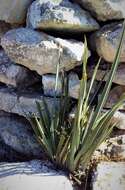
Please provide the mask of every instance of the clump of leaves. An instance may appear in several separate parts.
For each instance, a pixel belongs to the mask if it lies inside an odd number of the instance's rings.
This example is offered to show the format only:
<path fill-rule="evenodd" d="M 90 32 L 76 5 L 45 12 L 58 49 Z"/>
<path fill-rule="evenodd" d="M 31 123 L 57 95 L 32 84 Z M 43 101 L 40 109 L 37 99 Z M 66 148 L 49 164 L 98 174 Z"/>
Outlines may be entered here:
<path fill-rule="evenodd" d="M 81 177 L 84 173 L 87 167 L 94 152 L 98 147 L 110 134 L 114 126 L 111 121 L 113 116 L 115 112 L 123 103 L 125 99 L 125 95 L 123 95 L 119 101 L 107 112 L 102 114 L 101 112 L 106 101 L 112 84 L 113 78 L 117 69 L 119 61 L 122 44 L 125 31 L 125 21 L 124 24 L 123 29 L 114 62 L 111 68 L 109 77 L 105 85 L 98 103 L 95 107 L 91 105 L 90 95 L 95 79 L 99 65 L 100 59 L 94 70 L 92 78 L 88 89 L 87 84 L 87 73 L 86 71 L 88 55 L 88 50 L 86 40 L 85 41 L 85 51 L 83 59 L 83 71 L 82 78 L 80 84 L 80 89 L 77 110 L 75 114 L 75 118 L 73 122 L 69 122 L 69 113 L 70 104 L 68 94 L 68 77 L 65 77 L 65 72 L 62 78 L 62 93 L 60 98 L 57 98 L 56 93 L 54 98 L 53 106 L 53 110 L 50 111 L 49 107 L 45 100 L 37 103 L 37 107 L 39 114 L 39 118 L 34 114 L 30 121 L 35 132 L 37 138 L 47 154 L 51 161 L 57 165 L 68 170 L 75 178 L 80 180 Z M 57 68 L 56 82 L 55 91 L 56 92 L 59 74 L 59 64 Z"/>

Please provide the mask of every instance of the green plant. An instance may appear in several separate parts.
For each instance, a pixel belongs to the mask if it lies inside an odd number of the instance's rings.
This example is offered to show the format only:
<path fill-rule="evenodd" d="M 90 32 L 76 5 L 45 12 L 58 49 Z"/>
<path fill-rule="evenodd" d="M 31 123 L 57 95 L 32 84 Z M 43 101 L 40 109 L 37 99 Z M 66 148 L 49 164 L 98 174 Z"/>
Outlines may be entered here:
<path fill-rule="evenodd" d="M 115 111 L 120 107 L 125 99 L 125 95 L 122 96 L 118 103 L 113 106 L 108 112 L 104 113 L 101 112 L 106 101 L 111 87 L 113 78 L 117 69 L 124 35 L 125 31 L 125 22 L 123 23 L 123 29 L 119 44 L 115 58 L 114 62 L 111 69 L 109 77 L 106 83 L 98 103 L 95 107 L 91 105 L 90 95 L 99 65 L 100 59 L 94 70 L 92 78 L 88 89 L 87 86 L 87 73 L 86 71 L 88 55 L 87 43 L 85 39 L 85 51 L 83 59 L 83 73 L 82 78 L 80 84 L 80 90 L 78 102 L 77 111 L 73 122 L 69 122 L 68 111 L 69 113 L 70 104 L 68 96 L 68 77 L 65 77 L 65 72 L 63 73 L 62 82 L 62 94 L 60 98 L 57 98 L 56 93 L 55 94 L 53 108 L 53 113 L 50 112 L 49 107 L 44 100 L 40 102 L 37 102 L 37 107 L 39 114 L 39 118 L 34 114 L 30 121 L 35 132 L 37 138 L 47 154 L 50 159 L 57 165 L 68 170 L 76 179 L 80 179 L 84 173 L 89 163 L 94 152 L 97 148 L 110 134 L 114 126 L 111 121 Z M 59 64 L 57 67 L 56 83 L 55 90 L 55 93 L 57 89 L 57 85 L 59 74 Z"/>

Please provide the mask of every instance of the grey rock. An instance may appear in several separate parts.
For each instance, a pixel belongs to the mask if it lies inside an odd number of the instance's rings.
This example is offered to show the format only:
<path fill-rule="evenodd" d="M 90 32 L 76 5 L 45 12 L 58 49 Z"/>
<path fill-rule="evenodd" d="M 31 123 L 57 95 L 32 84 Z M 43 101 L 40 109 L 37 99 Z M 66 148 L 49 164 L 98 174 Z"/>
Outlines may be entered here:
<path fill-rule="evenodd" d="M 12 154 L 15 150 L 16 155 L 20 154 L 20 160 L 21 158 L 21 153 L 25 159 L 36 158 L 41 158 L 45 156 L 41 147 L 37 141 L 31 126 L 28 121 L 24 118 L 14 114 L 4 113 L 5 112 L 0 112 L 0 138 L 2 142 L 3 144 L 4 142 L 4 146 L 6 145 L 10 150 L 14 150 L 12 151 L 8 151 L 8 156 L 6 152 L 7 157 L 10 157 L 12 161 L 13 156 Z M 7 148 L 2 147 L 2 151 L 7 150 Z M 0 156 L 1 158 L 1 154 Z"/>
<path fill-rule="evenodd" d="M 36 190 L 41 190 L 41 187 L 43 190 L 47 190 L 51 188 L 51 190 L 73 190 L 73 187 L 70 181 L 65 175 L 65 174 L 60 171 L 56 171 L 52 166 L 51 164 L 42 162 L 37 160 L 34 160 L 30 162 L 14 163 L 8 164 L 10 163 L 1 163 L 0 166 L 0 186 L 2 190 L 18 190 L 27 188 L 28 189 L 33 190 L 38 189 Z"/>
<path fill-rule="evenodd" d="M 113 19 L 115 20 L 125 18 L 125 11 L 124 13 L 125 5 L 125 0 L 74 0 L 74 1 L 79 3 L 85 8 L 91 12 L 97 19 L 102 21 L 113 20 Z"/>
<path fill-rule="evenodd" d="M 125 160 L 125 133 L 124 135 L 114 136 L 116 137 L 109 138 L 99 146 L 99 147 L 95 152 L 93 156 L 93 159 L 100 160 L 104 160 L 123 161 Z"/>
<path fill-rule="evenodd" d="M 124 190 L 125 188 L 125 162 L 100 162 L 97 167 L 97 171 L 95 171 L 93 177 L 92 190 L 104 190 L 108 189 L 113 190 L 119 189 L 117 190 Z"/>
<path fill-rule="evenodd" d="M 90 41 L 92 48 L 97 51 L 98 55 L 104 59 L 105 61 L 110 62 L 112 63 L 114 60 L 118 45 L 120 38 L 120 37 L 122 30 L 122 23 L 114 23 L 110 24 L 103 26 L 100 30 L 96 32 L 91 36 Z M 123 45 L 120 57 L 120 62 L 125 62 L 125 39 L 124 37 Z"/>
<path fill-rule="evenodd" d="M 52 75 L 46 74 L 48 75 L 43 75 L 42 77 L 42 81 L 43 85 L 44 93 L 46 96 L 54 96 L 55 92 L 55 91 L 56 75 Z M 69 96 L 70 96 L 77 99 L 79 95 L 80 83 L 79 79 L 77 75 L 78 74 L 76 74 L 72 72 L 73 73 L 70 73 L 68 77 L 69 79 Z M 56 94 L 59 96 L 61 95 L 62 84 L 61 79 L 59 76 L 58 85 L 58 86 Z"/>
<path fill-rule="evenodd" d="M 3 22 L 5 21 L 0 21 L 0 45 L 1 43 L 1 39 L 5 33 L 11 29 L 12 29 L 12 26 L 10 24 Z"/>
<path fill-rule="evenodd" d="M 35 83 L 39 81 L 40 79 L 41 78 L 26 68 L 22 66 L 18 65 L 10 60 L 9 58 L 4 51 L 5 50 L 0 50 L 0 82 L 4 83 L 8 85 L 10 85 L 21 89 L 22 88 L 33 85 Z"/>
<path fill-rule="evenodd" d="M 63 0 L 61 3 L 55 4 L 51 1 L 47 0 L 49 1 L 43 0 L 44 1 L 38 0 L 37 0 L 33 2 L 29 9 L 27 19 L 27 26 L 32 28 L 34 29 L 38 29 L 54 31 L 65 32 L 84 32 L 93 31 L 99 29 L 99 25 L 98 24 L 91 16 L 88 12 L 84 10 L 78 5 L 74 3 L 71 3 L 67 0 Z"/>
<path fill-rule="evenodd" d="M 42 101 L 43 97 L 44 96 L 40 93 L 34 93 L 30 92 L 20 93 L 18 91 L 18 93 L 12 89 L 11 90 L 7 88 L 3 87 L 1 88 L 0 89 L 0 110 L 1 110 L 12 113 L 16 113 L 20 115 L 25 117 L 29 115 L 29 116 L 33 114 L 34 113 L 38 115 L 38 112 L 36 106 L 36 101 Z M 45 97 L 44 99 L 48 105 L 48 106 L 51 112 L 53 108 L 53 98 Z M 58 99 L 57 101 L 57 107 L 58 105 Z"/>
<path fill-rule="evenodd" d="M 60 62 L 60 69 L 66 68 L 65 69 L 65 70 L 69 70 L 82 63 L 82 57 L 84 53 L 84 44 L 81 42 L 76 41 L 72 40 L 66 40 L 58 38 L 55 38 L 44 33 L 31 30 L 31 29 L 24 28 L 20 28 L 18 29 L 12 30 L 6 33 L 2 39 L 1 38 L 1 43 L 6 52 L 11 59 L 15 62 L 23 65 L 29 68 L 29 69 L 37 71 L 39 74 L 52 73 L 56 73 L 56 68 L 58 63 Z"/>
<path fill-rule="evenodd" d="M 125 64 L 123 63 L 124 64 L 120 64 L 117 69 L 116 73 L 114 77 L 113 82 L 120 85 L 124 85 L 125 87 Z M 109 70 L 98 69 L 96 77 L 96 80 L 102 81 L 100 80 L 107 81 L 109 74 Z M 94 70 L 93 68 L 89 67 L 88 70 L 88 77 L 90 77 L 91 79 L 92 75 L 92 74 Z"/>
<path fill-rule="evenodd" d="M 32 2 L 33 0 L 8 0 L 10 1 L 1 0 L 0 3 L 0 20 L 4 21 L 8 23 L 16 23 L 21 24 L 25 22 L 25 20 L 27 9 Z"/>
<path fill-rule="evenodd" d="M 116 112 L 115 113 L 113 117 L 113 122 L 118 123 L 118 125 L 116 126 L 118 129 L 125 130 L 125 112 L 118 111 Z"/>

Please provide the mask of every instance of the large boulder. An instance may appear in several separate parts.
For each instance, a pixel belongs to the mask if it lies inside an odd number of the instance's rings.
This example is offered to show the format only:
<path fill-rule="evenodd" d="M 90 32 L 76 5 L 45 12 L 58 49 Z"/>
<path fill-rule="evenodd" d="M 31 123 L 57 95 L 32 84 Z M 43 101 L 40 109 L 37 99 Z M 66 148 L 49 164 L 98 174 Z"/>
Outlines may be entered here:
<path fill-rule="evenodd" d="M 29 9 L 27 19 L 27 26 L 32 28 L 34 29 L 38 29 L 63 32 L 71 32 L 69 33 L 76 32 L 87 32 L 99 29 L 99 25 L 98 24 L 91 16 L 88 12 L 84 10 L 78 5 L 74 3 L 69 2 L 68 0 L 64 0 L 60 3 L 58 5 L 53 3 L 53 2 L 48 0 L 48 3 L 46 0 L 40 1 L 42 0 L 37 0 L 33 2 Z"/>
<path fill-rule="evenodd" d="M 8 0 L 10 1 L 1 0 L 0 3 L 0 20 L 4 21 L 8 23 L 14 23 L 21 24 L 25 22 L 26 15 L 27 11 L 27 9 L 32 2 L 34 0 Z"/>
<path fill-rule="evenodd" d="M 74 189 L 71 182 L 66 176 L 63 172 L 55 170 L 53 166 L 50 163 L 46 162 L 47 163 L 36 160 L 34 160 L 29 162 L 15 163 L 1 163 L 0 166 L 0 188 L 3 190 L 21 190 L 26 188 L 32 190 L 42 190 L 40 189 L 47 190 L 49 189 L 54 190 L 72 190 Z"/>
<path fill-rule="evenodd" d="M 56 75 L 52 75 L 48 74 L 47 75 L 43 75 L 42 78 L 44 93 L 47 96 L 54 96 L 55 94 L 55 87 L 56 79 Z M 79 79 L 77 75 L 78 74 L 76 74 L 72 72 L 73 73 L 70 73 L 68 77 L 69 79 L 69 84 L 68 82 L 69 86 L 68 85 L 69 96 L 70 96 L 77 99 L 79 95 L 80 83 Z M 61 94 L 62 86 L 62 82 L 60 77 L 59 76 L 58 85 L 58 86 L 56 94 L 60 96 Z"/>
<path fill-rule="evenodd" d="M 5 33 L 11 29 L 12 29 L 12 26 L 10 24 L 3 22 L 5 21 L 0 21 L 0 46 L 1 44 L 1 39 Z"/>
<path fill-rule="evenodd" d="M 23 65 L 29 68 L 29 69 L 37 71 L 39 74 L 52 73 L 56 73 L 57 64 L 60 63 L 60 69 L 66 68 L 65 69 L 65 70 L 69 70 L 82 63 L 82 57 L 84 53 L 84 44 L 81 42 L 76 41 L 72 40 L 66 40 L 58 38 L 55 38 L 44 33 L 31 30 L 32 29 L 22 28 L 17 28 L 19 29 L 12 30 L 6 33 L 2 39 L 1 38 L 1 43 L 6 52 L 11 59 L 15 62 Z"/>
<path fill-rule="evenodd" d="M 36 101 L 42 101 L 43 99 L 43 95 L 40 93 L 27 92 L 23 93 L 17 92 L 12 89 L 9 89 L 5 87 L 1 87 L 3 88 L 0 88 L 0 110 L 2 110 L 11 113 L 15 113 L 17 114 L 25 117 L 30 116 L 34 113 L 38 115 L 38 113 L 36 105 Z M 49 108 L 50 112 L 53 110 L 53 98 L 48 97 L 44 97 L 44 102 L 45 100 Z M 58 105 L 58 99 L 57 101 L 57 107 Z"/>
<path fill-rule="evenodd" d="M 125 6 L 125 0 L 74 0 L 75 2 L 79 2 L 83 7 L 91 12 L 91 14 L 93 14 L 97 19 L 102 21 L 113 20 L 113 19 L 115 20 L 125 18 L 125 10 L 124 12 Z"/>
<path fill-rule="evenodd" d="M 94 173 L 93 176 L 92 190 L 108 190 L 106 189 L 115 190 L 124 190 L 125 188 L 125 162 L 102 162 L 98 164 L 97 169 Z"/>
<path fill-rule="evenodd" d="M 90 39 L 90 42 L 93 49 L 96 50 L 100 57 L 102 57 L 105 61 L 113 63 L 117 49 L 121 34 L 122 30 L 122 23 L 113 23 L 104 26 L 98 31 L 93 34 Z M 125 39 L 124 37 L 123 45 L 120 57 L 120 62 L 125 62 Z"/>
<path fill-rule="evenodd" d="M 19 88 L 19 89 L 27 87 L 32 85 L 38 81 L 40 81 L 40 77 L 36 74 L 32 72 L 28 69 L 22 66 L 12 62 L 9 58 L 4 51 L 5 50 L 0 50 L 0 82 Z"/>
<path fill-rule="evenodd" d="M 10 157 L 12 162 L 12 158 L 16 159 L 15 158 L 15 155 L 11 155 L 13 154 L 15 150 L 16 156 L 18 152 L 20 156 L 22 153 L 22 157 L 26 159 L 37 158 L 41 158 L 45 156 L 41 147 L 37 141 L 31 126 L 28 121 L 24 118 L 14 114 L 4 113 L 6 112 L 0 112 L 0 137 L 1 141 L 4 145 L 2 149 L 2 151 L 6 151 L 7 153 L 7 147 L 5 150 L 4 146 L 6 145 L 12 151 L 8 151 L 8 156 L 6 152 L 6 158 Z M 1 158 L 1 154 L 0 156 Z"/>

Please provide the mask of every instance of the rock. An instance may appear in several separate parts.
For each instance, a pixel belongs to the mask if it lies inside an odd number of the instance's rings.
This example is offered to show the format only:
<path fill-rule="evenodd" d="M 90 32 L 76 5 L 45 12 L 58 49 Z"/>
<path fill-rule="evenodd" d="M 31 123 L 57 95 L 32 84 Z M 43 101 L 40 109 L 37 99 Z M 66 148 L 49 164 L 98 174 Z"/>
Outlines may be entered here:
<path fill-rule="evenodd" d="M 118 102 L 120 98 L 123 94 L 124 92 L 125 94 L 125 86 L 121 86 L 117 85 L 119 86 L 114 87 L 110 92 L 106 103 L 104 107 L 105 108 L 111 108 L 114 104 Z M 121 107 L 120 106 L 119 110 L 125 110 L 125 104 L 123 103 Z"/>
<path fill-rule="evenodd" d="M 1 39 L 5 33 L 11 29 L 12 29 L 12 26 L 10 24 L 3 22 L 5 21 L 0 21 L 0 45 L 1 43 Z"/>
<path fill-rule="evenodd" d="M 8 0 L 10 1 L 1 0 L 0 5 L 0 20 L 4 21 L 8 23 L 14 23 L 21 24 L 25 22 L 25 20 L 27 9 L 32 2 L 34 0 L 21 0 L 23 1 L 17 0 Z"/>
<path fill-rule="evenodd" d="M 84 10 L 78 5 L 74 3 L 70 3 L 68 0 L 64 0 L 60 3 L 55 5 L 54 3 L 48 0 L 48 3 L 46 0 L 40 1 L 42 0 L 37 0 L 33 2 L 29 9 L 27 19 L 27 26 L 32 28 L 35 29 L 41 29 L 46 31 L 48 30 L 52 31 L 67 32 L 71 33 L 76 32 L 86 32 L 93 31 L 99 29 L 99 25 L 98 24 L 91 16 L 88 12 Z"/>
<path fill-rule="evenodd" d="M 37 160 L 34 160 L 30 162 L 14 163 L 1 163 L 0 166 L 0 185 L 2 190 L 18 190 L 28 188 L 26 189 L 35 190 L 41 190 L 41 188 L 44 190 L 48 190 L 51 186 L 51 190 L 73 190 L 73 187 L 70 181 L 65 175 L 65 174 L 60 171 L 57 171 L 53 168 L 52 168 L 51 164 L 42 162 Z"/>
<path fill-rule="evenodd" d="M 97 171 L 95 171 L 93 177 L 92 190 L 108 190 L 106 189 L 114 190 L 118 189 L 119 190 L 124 190 L 125 188 L 125 162 L 100 162 L 97 167 Z"/>
<path fill-rule="evenodd" d="M 84 8 L 88 10 L 99 20 L 104 21 L 111 20 L 115 20 L 125 18 L 125 11 L 124 13 L 125 5 L 125 0 L 114 0 L 116 1 L 112 0 L 94 0 L 96 1 L 92 0 L 74 0 L 75 2 L 79 2 Z"/>
<path fill-rule="evenodd" d="M 119 65 L 113 80 L 113 82 L 120 85 L 124 85 L 125 87 L 125 65 L 124 63 Z M 96 77 L 96 80 L 100 80 L 98 81 L 104 80 L 102 81 L 107 81 L 109 74 L 109 70 L 98 69 Z M 88 69 L 88 77 L 91 78 L 92 76 L 92 74 L 94 69 L 90 67 Z M 104 78 L 102 77 L 105 76 Z"/>
<path fill-rule="evenodd" d="M 40 158 L 44 157 L 43 151 L 41 147 L 37 141 L 34 133 L 31 126 L 28 121 L 24 118 L 23 117 L 19 117 L 18 115 L 1 112 L 0 113 L 0 138 L 4 144 L 12 150 L 16 152 L 16 153 L 18 152 L 20 156 L 22 153 L 22 157 L 25 157 L 25 159 L 29 158 L 30 159 L 36 158 Z M 14 157 L 11 154 L 7 156 Z M 12 151 L 11 152 L 12 154 Z"/>
<path fill-rule="evenodd" d="M 125 113 L 120 111 L 119 111 L 115 112 L 115 113 L 113 117 L 113 122 L 118 123 L 118 125 L 116 126 L 118 129 L 125 130 Z"/>
<path fill-rule="evenodd" d="M 60 62 L 60 69 L 65 68 L 65 70 L 69 70 L 82 63 L 82 58 L 84 51 L 84 45 L 82 42 L 78 42 L 73 40 L 66 40 L 52 37 L 41 32 L 34 31 L 30 29 L 24 28 L 17 28 L 19 29 L 12 30 L 6 33 L 2 39 L 1 38 L 1 43 L 6 52 L 11 59 L 15 62 L 23 65 L 29 68 L 29 69 L 37 71 L 39 74 L 52 73 L 56 73 L 56 68 L 58 63 Z"/>
<path fill-rule="evenodd" d="M 4 83 L 8 85 L 11 85 L 15 87 L 20 88 L 20 89 L 25 87 L 30 86 L 39 81 L 40 79 L 39 75 L 38 77 L 37 75 L 26 68 L 22 66 L 16 64 L 12 62 L 9 58 L 5 53 L 4 50 L 0 50 L 0 82 Z"/>
<path fill-rule="evenodd" d="M 105 61 L 109 62 L 113 62 L 114 60 L 118 45 L 120 38 L 120 37 L 122 30 L 122 23 L 114 23 L 103 26 L 99 31 L 98 31 L 93 34 L 90 39 L 90 42 L 93 49 L 96 50 L 100 57 L 102 57 Z M 125 62 L 125 39 L 124 37 L 123 45 L 120 57 L 120 62 Z"/>
<path fill-rule="evenodd" d="M 95 152 L 93 156 L 93 159 L 100 160 L 106 160 L 110 161 L 108 160 L 119 161 L 117 160 L 121 161 L 125 161 L 125 134 L 123 135 L 118 136 L 110 138 L 109 138 L 99 146 L 99 147 Z"/>
<path fill-rule="evenodd" d="M 47 96 L 54 96 L 55 92 L 55 91 L 56 75 L 52 75 L 46 74 L 48 75 L 43 75 L 42 78 L 43 86 L 44 90 L 44 94 Z M 70 96 L 77 99 L 79 95 L 80 82 L 78 77 L 77 74 L 73 73 L 70 73 L 68 79 L 69 77 L 69 96 Z M 59 78 L 58 83 L 57 95 L 60 96 L 61 94 L 62 85 L 61 78 Z"/>
<path fill-rule="evenodd" d="M 20 115 L 25 117 L 28 116 L 32 115 L 34 113 L 38 114 L 36 106 L 36 101 L 42 101 L 43 97 L 44 96 L 40 93 L 35 93 L 29 92 L 22 93 L 18 92 L 18 93 L 12 89 L 11 90 L 7 88 L 3 87 L 1 88 L 0 89 L 0 110 L 2 110 L 11 113 L 16 113 Z M 45 97 L 44 99 L 49 106 L 50 112 L 52 111 L 53 107 L 53 98 Z M 58 99 L 57 101 L 57 107 L 58 105 Z"/>

